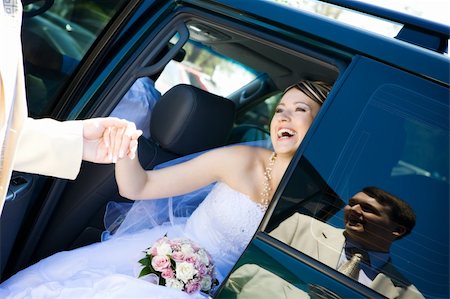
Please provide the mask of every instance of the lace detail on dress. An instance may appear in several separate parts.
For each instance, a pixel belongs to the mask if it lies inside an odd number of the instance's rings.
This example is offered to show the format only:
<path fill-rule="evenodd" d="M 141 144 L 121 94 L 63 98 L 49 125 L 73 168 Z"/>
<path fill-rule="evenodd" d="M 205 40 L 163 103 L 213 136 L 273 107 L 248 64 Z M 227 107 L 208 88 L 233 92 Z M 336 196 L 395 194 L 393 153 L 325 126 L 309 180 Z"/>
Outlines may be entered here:
<path fill-rule="evenodd" d="M 259 225 L 264 213 L 256 202 L 252 201 L 249 197 L 231 188 L 227 185 L 223 183 L 217 183 L 216 185 L 207 197 L 192 215 L 187 222 L 185 231 L 188 236 L 198 242 L 208 250 L 214 258 L 218 267 L 226 273 L 232 267 L 244 250 L 250 241 Z"/>

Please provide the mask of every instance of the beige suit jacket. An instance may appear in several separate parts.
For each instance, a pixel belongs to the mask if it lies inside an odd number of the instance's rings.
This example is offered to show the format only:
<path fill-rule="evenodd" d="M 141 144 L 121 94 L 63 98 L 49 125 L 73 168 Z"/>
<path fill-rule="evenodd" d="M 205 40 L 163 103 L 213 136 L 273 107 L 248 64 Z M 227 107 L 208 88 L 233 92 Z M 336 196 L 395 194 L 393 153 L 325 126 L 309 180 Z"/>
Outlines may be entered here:
<path fill-rule="evenodd" d="M 296 213 L 284 221 L 274 230 L 269 234 L 274 237 L 333 268 L 336 269 L 345 240 L 342 229 L 335 228 L 326 223 L 317 220 L 311 217 Z M 424 298 L 418 290 L 404 278 L 391 262 L 388 262 L 381 270 L 375 278 L 370 287 L 380 293 L 389 298 Z"/>
<path fill-rule="evenodd" d="M 267 298 L 268 299 L 275 299 L 279 298 L 286 299 L 305 299 L 310 298 L 308 293 L 295 286 L 265 269 L 254 264 L 245 264 L 232 273 L 230 277 L 226 282 L 225 288 L 234 295 L 236 299 L 252 299 L 256 298 L 261 299 Z"/>
<path fill-rule="evenodd" d="M 8 2 L 0 1 L 0 38 L 2 42 L 0 49 L 0 143 L 1 147 L 0 166 L 0 214 L 3 207 L 12 171 L 15 170 L 72 179 L 76 177 L 81 164 L 83 142 L 82 137 L 82 126 L 81 122 L 72 121 L 63 123 L 48 119 L 34 120 L 27 117 L 27 110 L 20 34 L 22 10 L 21 2 L 13 0 Z"/>

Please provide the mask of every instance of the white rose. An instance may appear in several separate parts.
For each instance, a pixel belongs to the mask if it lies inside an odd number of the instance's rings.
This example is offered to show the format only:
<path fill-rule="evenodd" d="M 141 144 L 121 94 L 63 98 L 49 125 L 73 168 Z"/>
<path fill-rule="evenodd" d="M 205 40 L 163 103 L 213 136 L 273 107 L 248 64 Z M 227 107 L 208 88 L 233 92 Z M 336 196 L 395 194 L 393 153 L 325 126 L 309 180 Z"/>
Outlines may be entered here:
<path fill-rule="evenodd" d="M 170 244 L 166 243 L 163 243 L 157 246 L 157 254 L 160 255 L 164 255 L 168 256 L 172 254 L 172 250 Z"/>
<path fill-rule="evenodd" d="M 193 278 L 193 277 L 197 272 L 197 270 L 195 269 L 193 264 L 186 262 L 181 262 L 176 264 L 176 278 L 179 279 L 185 283 L 187 283 L 187 281 Z"/>
<path fill-rule="evenodd" d="M 209 291 L 211 288 L 212 280 L 210 276 L 209 275 L 205 275 L 207 276 L 204 276 L 201 282 L 201 290 L 205 291 Z"/>
<path fill-rule="evenodd" d="M 181 247 L 181 252 L 186 256 L 193 255 L 194 251 L 191 245 L 189 244 L 182 244 Z"/>
<path fill-rule="evenodd" d="M 199 250 L 197 253 L 198 258 L 202 264 L 206 265 L 207 267 L 209 264 L 209 259 L 205 251 L 203 250 Z"/>
<path fill-rule="evenodd" d="M 182 290 L 184 286 L 183 282 L 177 279 L 168 279 L 166 280 L 166 284 L 165 286 L 170 288 L 179 289 L 177 290 Z"/>

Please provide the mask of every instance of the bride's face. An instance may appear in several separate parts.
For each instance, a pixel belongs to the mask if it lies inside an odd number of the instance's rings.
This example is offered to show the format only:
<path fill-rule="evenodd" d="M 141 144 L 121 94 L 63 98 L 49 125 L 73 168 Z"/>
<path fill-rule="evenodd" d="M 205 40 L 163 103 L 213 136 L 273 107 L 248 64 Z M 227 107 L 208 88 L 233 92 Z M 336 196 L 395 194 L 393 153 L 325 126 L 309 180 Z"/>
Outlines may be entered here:
<path fill-rule="evenodd" d="M 302 92 L 296 88 L 292 88 L 285 93 L 277 106 L 273 117 L 271 123 L 270 131 L 272 143 L 275 151 L 278 155 L 288 155 L 292 157 L 298 148 L 311 124 L 320 109 L 320 105 L 311 99 Z"/>

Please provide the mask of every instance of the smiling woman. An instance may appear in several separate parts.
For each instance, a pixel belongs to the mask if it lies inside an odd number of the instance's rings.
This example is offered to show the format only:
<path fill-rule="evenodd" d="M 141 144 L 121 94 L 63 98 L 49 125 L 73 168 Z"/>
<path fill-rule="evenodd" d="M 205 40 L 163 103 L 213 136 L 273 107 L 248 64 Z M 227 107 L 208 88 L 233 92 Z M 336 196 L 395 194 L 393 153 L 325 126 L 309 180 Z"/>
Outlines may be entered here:
<path fill-rule="evenodd" d="M 287 88 L 284 93 L 282 99 L 275 109 L 275 113 L 272 119 L 270 132 L 272 137 L 272 144 L 278 156 L 286 154 L 292 157 L 296 150 L 300 144 L 331 89 L 331 85 L 322 82 L 302 81 Z"/>

